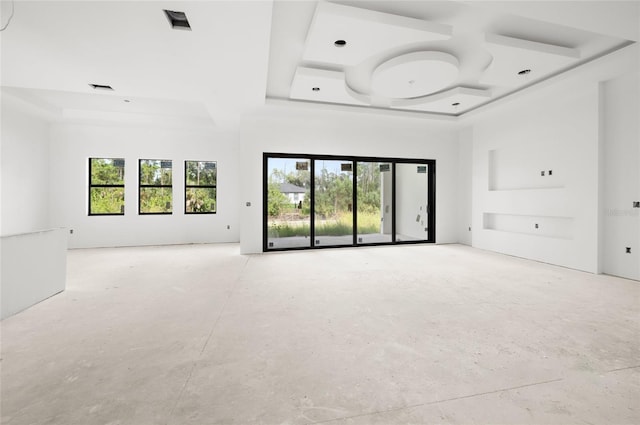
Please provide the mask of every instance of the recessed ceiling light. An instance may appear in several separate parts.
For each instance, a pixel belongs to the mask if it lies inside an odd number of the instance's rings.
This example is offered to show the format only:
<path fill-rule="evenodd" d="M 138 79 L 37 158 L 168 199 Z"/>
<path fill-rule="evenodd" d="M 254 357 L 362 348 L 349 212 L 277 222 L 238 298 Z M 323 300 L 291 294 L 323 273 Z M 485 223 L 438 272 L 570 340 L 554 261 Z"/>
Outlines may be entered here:
<path fill-rule="evenodd" d="M 114 89 L 109 85 L 93 84 L 89 84 L 92 88 L 96 90 L 100 90 L 113 91 Z"/>
<path fill-rule="evenodd" d="M 191 28 L 187 18 L 185 12 L 168 10 L 164 10 L 166 16 L 170 23 L 173 29 L 191 30 Z"/>
<path fill-rule="evenodd" d="M 318 87 L 314 87 L 313 86 L 312 91 L 318 91 L 321 89 Z"/>
<path fill-rule="evenodd" d="M 342 47 L 346 45 L 348 43 L 344 40 L 339 39 L 341 40 L 335 40 L 334 45 L 337 47 Z"/>
<path fill-rule="evenodd" d="M 518 75 L 526 75 L 530 73 L 531 71 L 531 69 L 525 69 L 520 71 L 519 70 Z"/>

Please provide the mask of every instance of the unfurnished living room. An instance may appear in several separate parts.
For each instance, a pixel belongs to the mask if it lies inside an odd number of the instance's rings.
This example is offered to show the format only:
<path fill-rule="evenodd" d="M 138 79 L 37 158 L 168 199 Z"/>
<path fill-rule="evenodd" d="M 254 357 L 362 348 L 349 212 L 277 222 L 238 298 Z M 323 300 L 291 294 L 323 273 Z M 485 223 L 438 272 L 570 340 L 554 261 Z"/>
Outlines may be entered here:
<path fill-rule="evenodd" d="M 1 164 L 1 291 L 0 422 L 4 425 L 364 424 L 639 424 L 640 414 L 640 1 L 338 1 L 312 0 L 182 1 L 0 0 Z"/>

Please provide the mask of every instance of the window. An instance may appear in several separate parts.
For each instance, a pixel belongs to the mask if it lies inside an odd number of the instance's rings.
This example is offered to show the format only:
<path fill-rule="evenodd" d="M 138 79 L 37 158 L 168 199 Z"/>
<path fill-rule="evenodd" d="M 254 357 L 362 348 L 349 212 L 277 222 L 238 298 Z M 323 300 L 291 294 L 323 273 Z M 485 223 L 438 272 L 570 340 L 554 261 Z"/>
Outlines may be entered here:
<path fill-rule="evenodd" d="M 172 160 L 159 160 L 141 159 L 139 162 L 139 214 L 172 214 Z"/>
<path fill-rule="evenodd" d="M 124 215 L 124 159 L 118 158 L 89 158 L 89 215 Z"/>
<path fill-rule="evenodd" d="M 263 153 L 263 160 L 263 251 L 275 250 L 408 243 L 435 243 L 435 160 L 423 159 L 367 157 L 274 153 Z"/>
<path fill-rule="evenodd" d="M 185 161 L 185 214 L 203 214 L 216 213 L 216 195 L 217 173 L 216 162 L 210 161 Z"/>

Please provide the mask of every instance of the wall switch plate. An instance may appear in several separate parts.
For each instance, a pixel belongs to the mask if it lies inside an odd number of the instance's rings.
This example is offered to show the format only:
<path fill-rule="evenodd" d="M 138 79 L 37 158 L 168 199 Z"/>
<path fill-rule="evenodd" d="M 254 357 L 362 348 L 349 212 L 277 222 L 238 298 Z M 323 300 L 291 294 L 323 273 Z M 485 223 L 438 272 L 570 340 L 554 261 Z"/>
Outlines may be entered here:
<path fill-rule="evenodd" d="M 251 206 L 251 202 L 246 202 L 246 206 L 249 207 Z"/>

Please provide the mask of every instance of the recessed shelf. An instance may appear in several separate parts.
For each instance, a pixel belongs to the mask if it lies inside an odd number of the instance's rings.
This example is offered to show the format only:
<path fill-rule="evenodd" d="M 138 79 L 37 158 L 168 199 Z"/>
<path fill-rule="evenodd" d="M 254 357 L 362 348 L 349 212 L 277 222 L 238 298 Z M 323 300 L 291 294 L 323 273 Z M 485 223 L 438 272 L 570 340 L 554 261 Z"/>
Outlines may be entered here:
<path fill-rule="evenodd" d="M 488 151 L 488 191 L 551 189 L 564 189 L 564 181 L 562 173 L 553 171 L 557 160 L 554 156 L 539 149 L 525 149 L 504 148 Z"/>
<path fill-rule="evenodd" d="M 503 214 L 505 213 L 485 213 L 483 215 L 483 228 L 486 230 L 492 230 L 520 234 L 559 239 L 573 239 L 573 225 L 574 219 L 571 217 L 564 217 L 533 215 Z"/>

